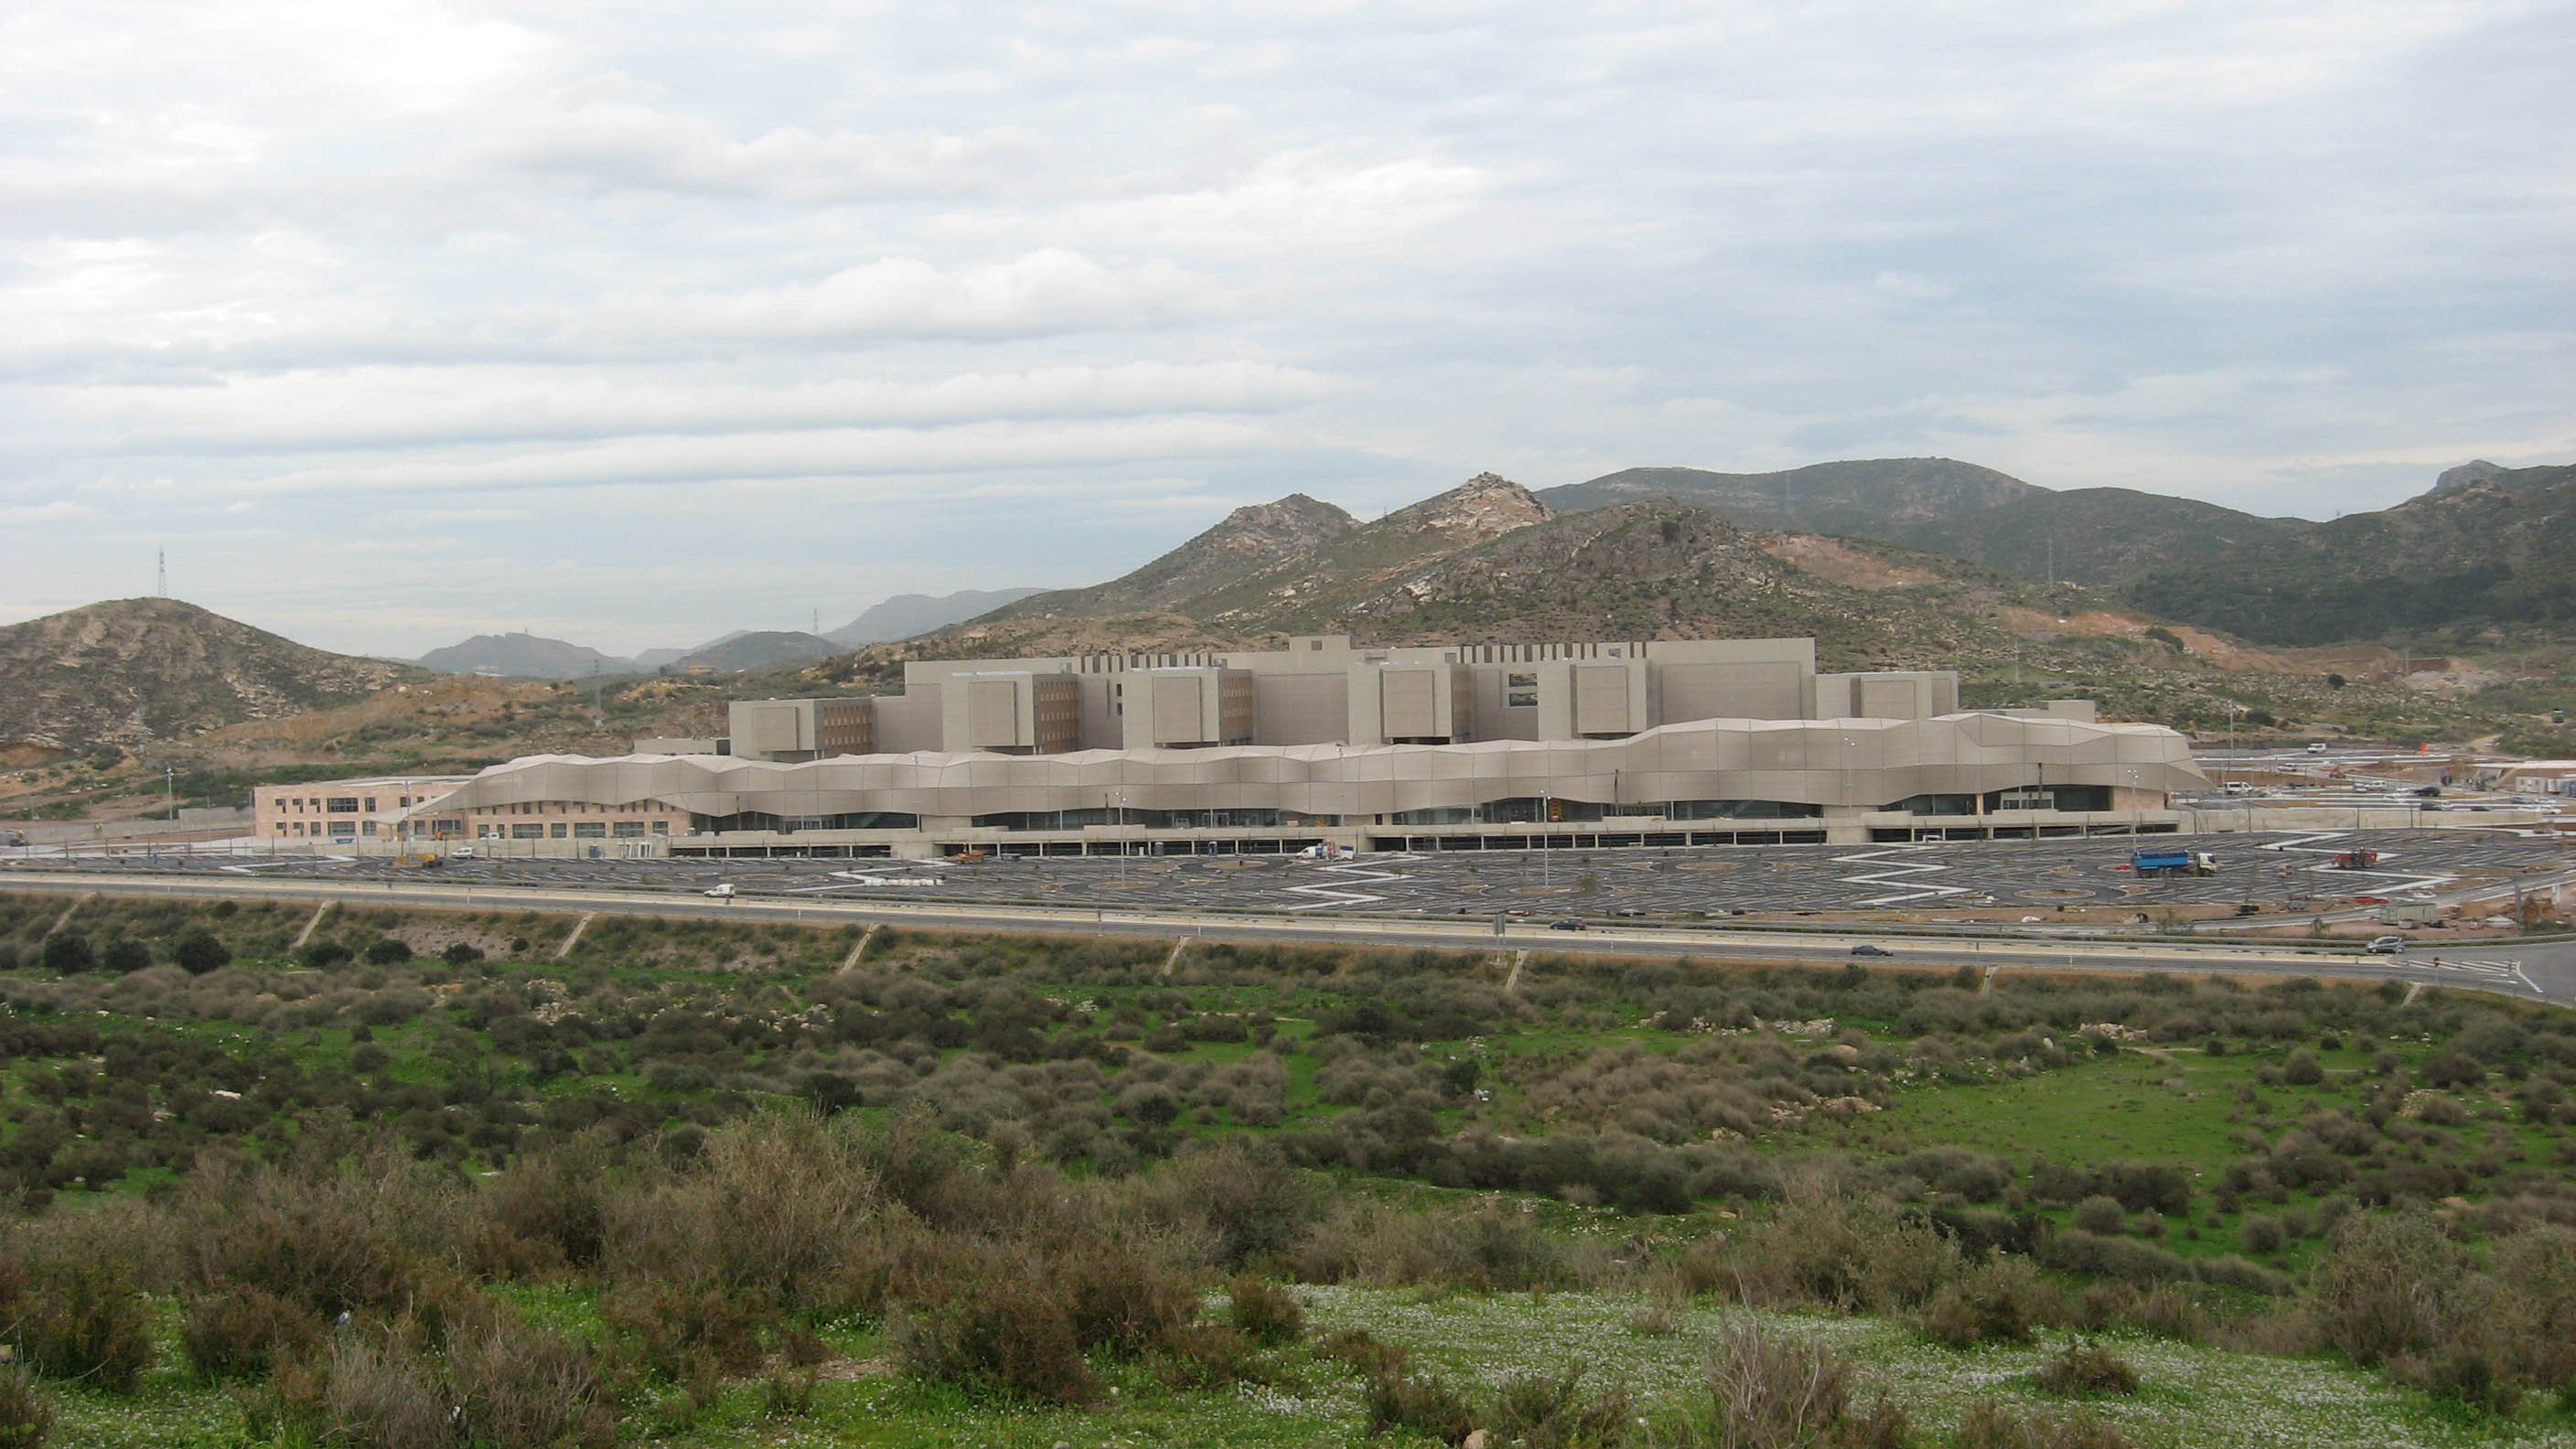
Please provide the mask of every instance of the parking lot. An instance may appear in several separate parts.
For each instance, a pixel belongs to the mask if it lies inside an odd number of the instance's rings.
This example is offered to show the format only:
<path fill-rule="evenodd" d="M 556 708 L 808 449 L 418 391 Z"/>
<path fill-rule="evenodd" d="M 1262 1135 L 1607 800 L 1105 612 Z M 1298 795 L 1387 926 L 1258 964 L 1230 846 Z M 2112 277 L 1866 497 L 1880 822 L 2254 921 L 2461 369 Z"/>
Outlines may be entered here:
<path fill-rule="evenodd" d="M 2124 838 L 1842 846 L 1718 847 L 1366 855 L 1339 864 L 1266 856 L 999 859 L 972 863 L 820 860 L 468 860 L 425 871 L 367 857 L 222 855 L 23 857 L 0 864 L 30 872 L 63 869 L 474 886 L 600 888 L 689 894 L 729 883 L 743 896 L 816 899 L 1429 916 L 1521 914 L 1544 917 L 1679 919 L 1739 912 L 1760 915 L 1972 908 L 1998 910 L 2255 906 L 2267 912 L 2444 888 L 2467 881 L 2539 877 L 2576 867 L 2569 843 L 2503 831 L 2381 831 L 2153 838 L 2214 852 L 2219 868 L 2209 877 L 2139 878 L 2126 867 L 2134 841 Z M 2334 856 L 2361 848 L 2381 857 L 2365 871 L 2335 869 Z"/>

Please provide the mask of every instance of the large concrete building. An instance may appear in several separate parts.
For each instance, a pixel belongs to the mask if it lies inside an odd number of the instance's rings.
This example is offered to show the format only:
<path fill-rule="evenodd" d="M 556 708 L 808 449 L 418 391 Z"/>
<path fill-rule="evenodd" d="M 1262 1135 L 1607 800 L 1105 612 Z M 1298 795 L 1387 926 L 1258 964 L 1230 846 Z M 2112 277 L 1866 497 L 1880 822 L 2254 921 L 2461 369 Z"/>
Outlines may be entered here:
<path fill-rule="evenodd" d="M 1808 639 L 1359 648 L 1340 636 L 1313 636 L 1274 652 L 910 663 L 900 696 L 741 702 L 732 707 L 730 753 L 528 758 L 493 768 L 406 815 L 403 835 L 485 842 L 512 853 L 936 855 L 975 851 L 1038 854 L 1276 852 L 1329 843 L 1369 849 L 1477 849 L 2021 837 L 2174 828 L 2169 793 L 2205 785 L 2181 736 L 2156 725 L 2098 723 L 2082 704 L 2035 712 L 1959 712 L 1956 675 L 1936 672 L 1818 674 Z"/>
<path fill-rule="evenodd" d="M 472 778 L 463 776 L 429 777 L 400 776 L 254 787 L 252 828 L 263 842 L 357 846 L 362 842 L 389 842 L 410 837 L 413 812 L 439 801 Z"/>

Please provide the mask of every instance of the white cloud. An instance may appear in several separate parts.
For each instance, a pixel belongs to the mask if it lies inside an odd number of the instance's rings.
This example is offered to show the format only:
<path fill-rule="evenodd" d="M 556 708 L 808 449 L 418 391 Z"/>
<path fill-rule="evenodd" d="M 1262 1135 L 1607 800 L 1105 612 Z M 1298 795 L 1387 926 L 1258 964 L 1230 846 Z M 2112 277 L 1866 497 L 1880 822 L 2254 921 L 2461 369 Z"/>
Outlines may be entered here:
<path fill-rule="evenodd" d="M 2160 487 L 2265 511 L 2384 505 L 2472 452 L 2520 463 L 2575 455 L 2576 177 L 2565 158 L 2576 42 L 2561 8 L 2522 0 L 2147 0 L 2111 5 L 1609 5 L 1105 4 L 958 13 L 744 3 L 719 13 L 431 0 L 216 0 L 190 7 L 41 0 L 0 9 L 0 553 L 21 611 L 133 588 L 166 535 L 190 592 L 343 647 L 428 647 L 468 625 L 539 621 L 622 648 L 724 632 L 788 590 L 847 605 L 891 591 L 1105 578 L 1241 503 L 1302 489 L 1364 510 L 1404 502 L 1489 465 L 1543 486 L 1638 462 L 1760 467 L 1874 453 L 1952 452 L 2050 484 Z M 387 552 L 341 562 L 333 544 L 355 536 Z"/>

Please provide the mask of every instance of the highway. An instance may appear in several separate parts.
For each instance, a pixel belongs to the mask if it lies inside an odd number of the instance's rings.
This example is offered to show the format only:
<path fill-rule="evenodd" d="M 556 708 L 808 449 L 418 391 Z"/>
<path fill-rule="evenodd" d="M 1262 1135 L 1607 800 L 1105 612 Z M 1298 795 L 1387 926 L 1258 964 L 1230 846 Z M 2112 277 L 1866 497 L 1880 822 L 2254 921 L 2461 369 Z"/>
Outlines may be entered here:
<path fill-rule="evenodd" d="M 2326 976 L 2367 980 L 2389 979 L 2576 1006 L 2576 941 L 2488 941 L 2385 958 L 2313 948 L 2149 941 L 2108 943 L 1924 936 L 1826 925 L 1795 934 L 1643 924 L 1558 932 L 1540 921 L 1509 920 L 1499 936 L 1489 922 L 1206 913 L 1034 906 L 700 896 L 610 889 L 192 876 L 52 872 L 0 875 L 0 891 L 166 898 L 256 898 L 463 910 L 525 910 L 796 923 L 818 926 L 879 924 L 916 929 L 1118 936 L 1620 957 L 1689 956 L 1745 962 L 1952 969 L 2213 972 L 2266 977 Z M 1888 954 L 1854 958 L 1860 944 Z"/>

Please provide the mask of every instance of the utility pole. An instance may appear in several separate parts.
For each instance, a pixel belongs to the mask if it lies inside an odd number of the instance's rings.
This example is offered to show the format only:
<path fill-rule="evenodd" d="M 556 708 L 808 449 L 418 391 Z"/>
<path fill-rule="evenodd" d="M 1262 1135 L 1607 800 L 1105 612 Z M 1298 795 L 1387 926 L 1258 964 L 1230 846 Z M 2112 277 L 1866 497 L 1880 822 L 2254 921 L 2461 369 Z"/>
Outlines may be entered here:
<path fill-rule="evenodd" d="M 156 548 L 156 597 L 168 597 L 166 561 L 166 547 Z"/>

